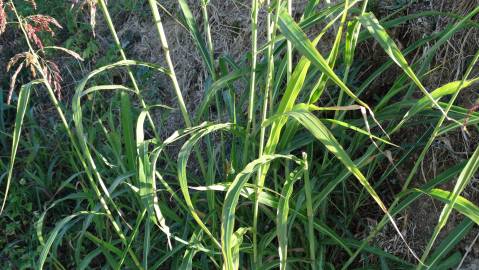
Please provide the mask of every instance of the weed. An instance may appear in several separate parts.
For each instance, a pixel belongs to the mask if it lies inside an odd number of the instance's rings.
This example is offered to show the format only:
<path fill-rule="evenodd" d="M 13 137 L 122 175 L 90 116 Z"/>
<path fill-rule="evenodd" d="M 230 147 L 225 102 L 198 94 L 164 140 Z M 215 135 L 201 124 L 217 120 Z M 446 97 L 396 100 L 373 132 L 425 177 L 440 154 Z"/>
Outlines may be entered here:
<path fill-rule="evenodd" d="M 4 188 L 1 223 L 5 237 L 0 239 L 0 257 L 8 258 L 0 266 L 5 268 L 66 269 L 110 268 L 115 269 L 272 269 L 348 269 L 354 267 L 389 269 L 448 269 L 462 264 L 465 260 L 457 246 L 479 221 L 479 207 L 463 193 L 476 176 L 479 165 L 479 148 L 469 149 L 470 155 L 422 183 L 414 180 L 432 145 L 439 137 L 460 132 L 467 140 L 475 134 L 479 118 L 476 104 L 469 107 L 455 104 L 458 96 L 479 80 L 475 74 L 479 51 L 467 59 L 467 67 L 459 78 L 429 90 L 424 82 L 435 68 L 434 58 L 445 44 L 463 29 L 477 30 L 479 7 L 473 7 L 465 16 L 435 11 L 401 15 L 408 1 L 395 1 L 392 15 L 377 19 L 374 12 L 375 1 L 346 0 L 334 3 L 311 0 L 302 8 L 294 1 L 250 1 L 250 50 L 237 60 L 218 51 L 212 31 L 211 1 L 200 1 L 197 13 L 189 1 L 178 0 L 179 22 L 190 34 L 203 64 L 204 94 L 195 111 L 188 109 L 177 66 L 168 41 L 165 7 L 153 0 L 144 5 L 138 1 L 74 1 L 80 8 L 85 7 L 89 15 L 87 28 L 69 8 L 65 30 L 53 17 L 34 12 L 46 8 L 44 2 L 0 1 L 0 32 L 15 31 L 26 46 L 26 51 L 18 51 L 8 63 L 10 86 L 0 106 L 1 183 Z M 165 66 L 131 59 L 118 33 L 111 12 L 117 10 L 128 13 L 149 11 L 161 48 Z M 425 195 L 444 205 L 435 228 L 422 251 L 413 244 L 404 224 L 407 209 Z M 94 69 L 75 83 L 74 95 L 65 94 L 62 64 L 48 58 L 64 52 L 78 61 L 91 60 L 103 50 L 95 39 L 104 34 L 107 28 L 113 42 Z M 455 19 L 454 23 L 402 48 L 390 31 L 416 17 L 447 16 Z M 147 89 L 149 75 L 157 73 L 168 79 L 169 93 L 176 101 L 176 106 L 155 103 L 144 97 L 165 94 Z M 56 115 L 52 120 L 52 132 L 36 120 L 37 94 L 45 89 Z M 386 57 L 384 62 L 367 70 L 361 63 L 360 46 L 366 45 Z M 383 238 L 387 228 L 393 229 L 395 242 L 407 254 L 398 254 L 375 241 L 379 235 Z M 396 71 L 388 87 L 371 98 L 368 93 L 373 83 L 390 70 Z M 181 127 L 164 137 L 167 119 L 178 111 L 182 118 Z M 417 125 L 418 118 L 422 119 L 417 142 L 408 144 L 398 138 Z M 50 46 L 59 32 L 66 36 L 66 47 Z M 457 225 L 450 220 L 454 214 L 465 218 Z M 329 51 L 318 50 L 318 44 L 328 44 Z M 94 37 L 84 34 L 91 29 Z M 69 97 L 62 103 L 62 93 Z M 327 41 L 326 32 L 334 38 Z"/>

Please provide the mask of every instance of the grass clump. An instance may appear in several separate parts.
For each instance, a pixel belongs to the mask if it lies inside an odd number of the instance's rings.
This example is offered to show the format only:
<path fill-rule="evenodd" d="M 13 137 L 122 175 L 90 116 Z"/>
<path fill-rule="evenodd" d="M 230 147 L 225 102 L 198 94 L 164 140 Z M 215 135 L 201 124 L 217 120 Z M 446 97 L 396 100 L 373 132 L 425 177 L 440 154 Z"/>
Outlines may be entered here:
<path fill-rule="evenodd" d="M 6 26 L 16 32 L 27 48 L 12 58 L 11 66 L 16 66 L 7 100 L 12 96 L 15 106 L 2 102 L 1 138 L 2 152 L 0 181 L 3 187 L 2 225 L 27 219 L 16 213 L 32 212 L 34 224 L 21 223 L 28 238 L 9 233 L 0 254 L 9 258 L 18 244 L 24 247 L 17 254 L 24 268 L 47 269 L 194 269 L 348 269 L 357 267 L 388 269 L 448 269 L 462 264 L 465 258 L 457 248 L 474 224 L 479 225 L 479 207 L 462 193 L 475 178 L 479 164 L 479 148 L 469 149 L 471 154 L 456 164 L 449 164 L 438 174 L 422 183 L 414 180 L 430 149 L 439 137 L 460 132 L 467 140 L 477 131 L 477 105 L 469 108 L 455 103 L 462 91 L 476 83 L 476 69 L 479 51 L 467 59 L 466 70 L 455 80 L 428 90 L 423 82 L 435 68 L 433 59 L 454 35 L 464 29 L 477 29 L 477 6 L 463 16 L 441 12 L 422 12 L 401 16 L 404 5 L 390 16 L 378 20 L 368 1 L 349 0 L 332 3 L 310 0 L 303 9 L 296 9 L 295 1 L 250 1 L 250 50 L 238 59 L 217 52 L 212 32 L 209 1 L 200 1 L 201 19 L 195 16 L 190 1 L 178 0 L 179 23 L 189 32 L 204 66 L 204 94 L 194 111 L 187 106 L 174 60 L 168 41 L 167 28 L 163 23 L 165 7 L 153 0 L 142 6 L 155 28 L 165 65 L 130 59 L 110 13 L 114 4 L 102 0 L 85 2 L 91 13 L 91 26 L 95 28 L 95 16 L 100 18 L 111 36 L 117 56 L 108 64 L 95 68 L 75 83 L 74 94 L 61 102 L 61 71 L 46 52 L 47 48 L 83 60 L 75 51 L 42 43 L 43 33 L 53 34 L 52 26 L 62 27 L 56 20 L 45 15 L 26 16 L 21 1 L 0 2 L 0 31 Z M 422 250 L 416 247 L 399 221 L 413 205 L 426 195 L 443 205 L 434 230 Z M 401 49 L 389 31 L 416 17 L 447 16 L 455 19 L 454 23 Z M 176 105 L 158 104 L 144 97 L 148 82 L 138 78 L 139 70 L 160 74 L 169 83 Z M 32 93 L 45 90 L 55 112 L 52 135 L 48 135 L 31 110 L 38 98 Z M 377 246 L 374 239 L 390 226 L 407 252 L 399 255 Z M 364 71 L 358 51 L 364 45 L 371 45 L 386 60 Z M 368 92 L 374 82 L 393 69 L 391 84 L 372 98 Z M 166 118 L 176 114 L 182 115 L 182 127 L 165 136 Z M 416 143 L 405 144 L 401 135 L 420 126 Z M 366 228 L 364 213 L 376 221 L 372 228 Z M 465 217 L 458 225 L 449 221 L 452 214 Z M 265 15 L 265 38 L 261 36 L 261 14 Z M 29 81 L 15 88 L 18 74 Z M 28 209 L 18 209 L 19 201 L 31 203 Z M 318 44 L 326 44 L 329 50 L 318 50 Z M 118 73 L 124 76 L 120 83 L 113 78 Z M 32 198 L 21 195 L 28 187 Z M 59 145 L 52 145 L 48 136 L 53 136 Z M 29 187 L 20 182 L 29 179 Z M 16 268 L 7 262 L 3 267 Z M 443 236 L 447 224 L 448 234 Z"/>

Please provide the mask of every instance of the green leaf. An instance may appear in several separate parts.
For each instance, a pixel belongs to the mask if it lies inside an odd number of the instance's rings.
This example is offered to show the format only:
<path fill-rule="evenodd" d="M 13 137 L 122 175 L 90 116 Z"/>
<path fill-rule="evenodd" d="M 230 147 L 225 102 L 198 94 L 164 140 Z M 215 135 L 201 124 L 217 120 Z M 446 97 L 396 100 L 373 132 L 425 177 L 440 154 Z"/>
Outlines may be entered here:
<path fill-rule="evenodd" d="M 293 44 L 296 49 L 308 59 L 322 72 L 337 85 L 348 95 L 355 101 L 359 104 L 369 109 L 369 106 L 358 98 L 346 85 L 335 73 L 330 67 L 329 64 L 317 50 L 313 44 L 306 35 L 294 21 L 290 15 L 286 11 L 282 11 L 280 15 L 279 27 L 286 38 Z"/>
<path fill-rule="evenodd" d="M 435 106 L 445 115 L 447 115 L 442 108 L 437 103 L 433 96 L 428 92 L 414 72 L 410 66 L 402 53 L 397 46 L 392 38 L 388 34 L 385 29 L 381 26 L 379 22 L 376 18 L 372 13 L 367 13 L 359 17 L 360 22 L 368 29 L 371 34 L 378 42 L 384 50 L 389 56 L 411 79 L 418 87 L 428 100 Z"/>
<path fill-rule="evenodd" d="M 457 198 L 455 198 L 454 193 L 440 189 L 433 189 L 429 191 L 424 192 L 434 198 L 438 199 L 447 204 L 451 204 L 453 198 L 457 199 L 453 205 L 454 209 L 456 210 L 470 219 L 478 225 L 479 225 L 479 207 L 477 206 L 469 200 L 461 196 L 457 196 Z"/>
<path fill-rule="evenodd" d="M 239 197 L 244 186 L 253 174 L 257 172 L 263 165 L 271 162 L 276 159 L 281 158 L 295 161 L 301 165 L 301 160 L 291 155 L 263 155 L 263 156 L 249 163 L 235 178 L 228 190 L 224 201 L 222 213 L 221 246 L 223 257 L 225 270 L 236 270 L 233 255 L 233 235 L 235 220 L 236 207 L 238 203 Z"/>
<path fill-rule="evenodd" d="M 216 80 L 209 88 L 205 90 L 205 95 L 200 104 L 195 114 L 195 122 L 199 122 L 205 111 L 215 95 L 216 95 L 218 91 L 224 88 L 229 84 L 242 77 L 249 73 L 249 71 L 241 69 L 233 71 L 226 75 Z"/>
<path fill-rule="evenodd" d="M 205 42 L 201 35 L 196 22 L 186 1 L 184 0 L 178 0 L 181 10 L 183 14 L 189 31 L 199 51 L 204 63 L 206 64 L 207 68 L 211 75 L 215 74 L 214 68 L 214 64 L 210 56 L 210 52 L 209 52 Z"/>
<path fill-rule="evenodd" d="M 288 234 L 288 223 L 289 205 L 289 201 L 293 192 L 293 186 L 296 181 L 303 175 L 303 168 L 297 168 L 287 176 L 278 204 L 277 213 L 277 228 L 276 228 L 278 240 L 278 250 L 280 261 L 280 270 L 285 270 L 287 266 L 286 264 L 287 260 Z"/>
<path fill-rule="evenodd" d="M 153 220 L 167 236 L 168 245 L 171 250 L 171 244 L 170 239 L 171 235 L 170 230 L 162 213 L 159 205 L 159 201 L 157 196 L 156 183 L 153 169 L 148 152 L 148 143 L 144 139 L 144 122 L 147 115 L 146 110 L 140 113 L 138 118 L 136 130 L 136 135 L 138 154 L 138 178 L 140 182 L 140 196 L 145 207 L 148 211 L 149 220 Z"/>
<path fill-rule="evenodd" d="M 226 130 L 230 129 L 232 125 L 228 123 L 223 124 L 209 125 L 205 127 L 198 130 L 193 131 L 191 137 L 182 147 L 178 155 L 178 165 L 177 169 L 178 179 L 180 185 L 181 191 L 185 199 L 185 202 L 192 216 L 198 224 L 209 237 L 220 247 L 220 244 L 213 235 L 203 222 L 196 212 L 196 211 L 188 191 L 188 183 L 186 171 L 186 166 L 190 155 L 193 148 L 198 142 L 201 138 L 213 132 L 221 130 Z"/>
<path fill-rule="evenodd" d="M 446 204 L 441 212 L 438 223 L 435 228 L 432 236 L 423 255 L 423 260 L 425 260 L 433 245 L 442 230 L 446 224 L 451 213 L 454 208 L 461 209 L 464 215 L 468 216 L 476 222 L 479 221 L 479 212 L 476 206 L 471 203 L 464 198 L 460 196 L 463 191 L 470 181 L 479 167 L 479 146 L 477 148 L 469 159 L 458 178 L 454 188 L 451 193 L 439 190 L 436 190 L 430 194 L 444 199 L 447 198 Z M 443 196 L 450 195 L 447 197 Z"/>
<path fill-rule="evenodd" d="M 249 230 L 249 228 L 246 228 L 242 227 L 237 229 L 234 233 L 232 237 L 232 256 L 234 267 L 234 269 L 240 269 L 239 258 L 240 260 L 240 248 L 243 241 L 243 237 Z"/>
<path fill-rule="evenodd" d="M 119 94 L 121 95 L 120 100 L 121 105 L 120 108 L 120 113 L 121 125 L 123 141 L 125 145 L 125 149 L 127 165 L 128 171 L 136 171 L 136 150 L 135 143 L 133 135 L 133 114 L 131 110 L 131 106 L 130 98 L 126 92 L 123 91 Z"/>
<path fill-rule="evenodd" d="M 38 260 L 35 268 L 40 270 L 43 269 L 44 264 L 46 260 L 51 247 L 53 243 L 60 231 L 61 230 L 72 220 L 80 215 L 88 215 L 90 214 L 101 215 L 101 213 L 95 212 L 84 211 L 80 211 L 80 212 L 70 215 L 64 218 L 59 222 L 58 222 L 53 230 L 50 234 L 44 246 L 42 247 L 40 256 Z"/>
<path fill-rule="evenodd" d="M 44 82 L 41 80 L 37 80 L 21 86 L 17 107 L 17 110 L 15 120 L 15 124 L 12 139 L 12 143 L 11 150 L 10 159 L 8 167 L 8 172 L 7 179 L 4 196 L 2 204 L 0 211 L 0 216 L 4 209 L 6 203 L 13 174 L 13 169 L 18 147 L 24 118 L 28 105 L 32 86 Z"/>
<path fill-rule="evenodd" d="M 460 90 L 468 87 L 479 80 L 479 78 L 469 80 L 465 81 L 456 81 L 448 83 L 436 89 L 430 93 L 433 99 L 438 100 L 444 96 L 451 95 Z M 397 129 L 403 125 L 405 121 L 406 121 L 429 106 L 431 105 L 431 101 L 427 97 L 423 97 L 416 101 L 411 109 L 406 113 L 401 121 L 395 129 Z"/>
<path fill-rule="evenodd" d="M 458 243 L 464 239 L 464 238 L 470 231 L 473 227 L 474 223 L 471 219 L 464 219 L 458 226 L 448 233 L 446 237 L 431 255 L 431 256 L 427 263 L 430 267 L 436 267 L 442 263 L 438 263 L 439 258 L 440 259 L 453 249 Z"/>

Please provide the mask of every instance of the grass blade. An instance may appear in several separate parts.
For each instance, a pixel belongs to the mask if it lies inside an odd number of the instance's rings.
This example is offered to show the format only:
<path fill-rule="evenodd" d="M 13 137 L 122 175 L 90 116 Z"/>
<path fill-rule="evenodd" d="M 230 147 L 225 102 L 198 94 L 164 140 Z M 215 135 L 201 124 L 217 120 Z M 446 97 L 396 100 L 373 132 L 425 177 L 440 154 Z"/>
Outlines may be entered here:
<path fill-rule="evenodd" d="M 378 42 L 384 50 L 389 56 L 411 79 L 417 86 L 420 90 L 429 100 L 435 106 L 447 117 L 447 115 L 434 98 L 426 89 L 420 81 L 410 66 L 402 53 L 397 46 L 394 41 L 387 33 L 385 29 L 381 26 L 379 22 L 376 18 L 372 13 L 367 13 L 359 17 L 360 22 L 364 25 Z"/>
<path fill-rule="evenodd" d="M 263 155 L 263 156 L 249 163 L 235 178 L 228 190 L 224 201 L 222 213 L 221 246 L 223 256 L 224 264 L 223 266 L 225 270 L 235 270 L 232 249 L 233 251 L 233 235 L 235 220 L 236 207 L 238 203 L 239 197 L 244 186 L 251 177 L 253 175 L 265 164 L 267 164 L 278 158 L 282 158 L 296 161 L 297 163 L 301 163 L 301 160 L 291 155 Z"/>
<path fill-rule="evenodd" d="M 43 267 L 47 258 L 49 252 L 52 245 L 60 231 L 61 230 L 65 227 L 65 225 L 71 221 L 75 218 L 81 215 L 88 215 L 93 214 L 98 215 L 102 215 L 101 213 L 95 212 L 82 211 L 68 216 L 64 218 L 59 222 L 56 225 L 54 229 L 50 234 L 45 244 L 42 248 L 40 256 L 36 264 L 36 269 L 40 270 L 44 268 Z"/>
<path fill-rule="evenodd" d="M 135 143 L 133 135 L 133 118 L 131 108 L 131 104 L 130 99 L 127 93 L 121 90 L 120 105 L 121 103 L 120 110 L 120 114 L 122 134 L 122 140 L 125 145 L 126 158 L 127 162 L 127 167 L 130 172 L 136 171 L 136 164 Z"/>
<path fill-rule="evenodd" d="M 465 81 L 456 81 L 448 83 L 436 89 L 430 93 L 432 98 L 435 100 L 438 100 L 444 96 L 451 95 L 464 88 L 468 87 L 479 80 L 479 77 L 474 79 Z M 431 101 L 427 97 L 423 97 L 416 102 L 410 110 L 406 113 L 401 121 L 391 133 L 400 128 L 404 123 L 406 121 L 418 113 L 423 110 L 431 104 Z"/>
<path fill-rule="evenodd" d="M 13 169 L 16 156 L 22 128 L 25 114 L 28 107 L 29 100 L 32 86 L 43 82 L 41 80 L 37 80 L 21 86 L 19 97 L 18 99 L 17 110 L 15 120 L 15 124 L 13 134 L 10 158 L 10 161 L 8 167 L 8 172 L 5 190 L 4 196 L 2 204 L 0 211 L 0 215 L 1 215 L 5 207 L 13 174 Z"/>
<path fill-rule="evenodd" d="M 350 158 L 349 156 L 327 128 L 321 121 L 308 111 L 294 111 L 294 110 L 287 114 L 299 122 L 334 155 L 340 160 L 347 169 L 349 171 L 355 176 L 377 204 L 386 215 L 395 229 L 414 257 L 420 261 L 412 249 L 408 245 L 393 218 L 387 208 L 369 182 Z"/>
<path fill-rule="evenodd" d="M 303 54 L 307 58 L 320 70 L 325 74 L 347 94 L 354 100 L 361 105 L 369 109 L 369 106 L 358 98 L 346 85 L 335 73 L 330 67 L 327 61 L 323 57 L 316 49 L 312 42 L 308 39 L 306 35 L 294 21 L 291 17 L 287 12 L 283 11 L 280 16 L 279 26 L 282 32 L 288 40 L 290 40 L 297 50 Z"/>
<path fill-rule="evenodd" d="M 187 162 L 193 148 L 199 141 L 203 137 L 213 132 L 221 130 L 229 130 L 232 125 L 227 123 L 225 124 L 210 125 L 197 131 L 193 132 L 191 137 L 182 147 L 178 155 L 178 167 L 177 169 L 178 179 L 183 196 L 192 216 L 205 233 L 209 236 L 218 247 L 221 247 L 220 243 L 219 243 L 197 214 L 189 193 L 188 180 L 187 181 L 186 168 Z"/>
<path fill-rule="evenodd" d="M 154 221 L 166 235 L 169 247 L 171 250 L 171 244 L 170 239 L 171 235 L 170 230 L 160 209 L 158 201 L 154 171 L 152 171 L 152 166 L 148 152 L 148 142 L 145 142 L 144 137 L 144 122 L 147 115 L 146 111 L 143 111 L 138 118 L 136 132 L 138 155 L 138 178 L 140 182 L 140 195 L 145 207 L 148 211 L 149 220 Z"/>
<path fill-rule="evenodd" d="M 193 39 L 199 51 L 204 63 L 205 63 L 208 70 L 211 75 L 214 76 L 215 72 L 213 61 L 214 60 L 210 57 L 211 53 L 209 51 L 205 41 L 202 37 L 199 30 L 196 22 L 190 9 L 189 8 L 188 3 L 184 0 L 178 0 L 180 8 L 182 12 L 186 22 L 186 24 Z"/>
<path fill-rule="evenodd" d="M 293 186 L 296 181 L 303 175 L 303 168 L 297 168 L 287 176 L 278 204 L 277 213 L 277 224 L 278 250 L 280 261 L 280 270 L 285 270 L 287 267 L 286 263 L 287 261 L 288 234 L 288 223 L 289 205 L 289 201 L 293 192 Z M 313 239 L 310 240 L 313 241 Z"/>

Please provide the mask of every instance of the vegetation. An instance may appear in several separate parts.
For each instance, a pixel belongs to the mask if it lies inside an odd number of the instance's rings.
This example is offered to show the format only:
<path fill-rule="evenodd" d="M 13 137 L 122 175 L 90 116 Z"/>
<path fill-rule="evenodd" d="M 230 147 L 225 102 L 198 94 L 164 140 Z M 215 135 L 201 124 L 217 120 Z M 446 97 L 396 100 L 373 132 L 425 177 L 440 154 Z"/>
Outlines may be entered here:
<path fill-rule="evenodd" d="M 10 73 L 8 89 L 1 90 L 0 125 L 2 206 L 0 220 L 0 269 L 338 269 L 449 269 L 462 264 L 463 256 L 458 246 L 475 224 L 479 226 L 479 207 L 462 193 L 476 177 L 479 164 L 479 147 L 474 143 L 467 158 L 455 164 L 447 164 L 434 178 L 415 181 L 429 151 L 438 138 L 458 133 L 469 139 L 479 130 L 478 106 L 466 107 L 456 102 L 465 88 L 475 85 L 479 50 L 467 60 L 466 67 L 455 80 L 429 90 L 422 82 L 436 68 L 434 58 L 442 47 L 461 30 L 478 28 L 476 7 L 465 15 L 432 11 L 398 16 L 409 4 L 401 3 L 391 15 L 377 19 L 373 4 L 365 0 L 325 1 L 309 0 L 300 14 L 293 13 L 295 1 L 250 1 L 251 49 L 238 59 L 217 51 L 211 31 L 208 0 L 200 1 L 201 19 L 194 15 L 189 1 L 178 0 L 179 22 L 190 33 L 204 66 L 203 96 L 193 110 L 186 105 L 178 69 L 169 47 L 164 7 L 158 1 L 123 1 L 87 0 L 82 4 L 90 14 L 90 25 L 80 23 L 78 17 L 84 13 L 76 7 L 68 10 L 65 47 L 54 46 L 54 35 L 63 25 L 45 13 L 60 17 L 63 10 L 52 10 L 46 2 L 0 0 L 0 32 L 11 31 L 26 50 L 17 52 L 7 64 Z M 123 9 L 128 13 L 146 9 L 163 51 L 161 64 L 131 59 L 119 36 L 110 12 Z M 399 219 L 417 201 L 426 196 L 433 198 L 442 210 L 438 219 L 429 221 L 435 227 L 424 248 L 419 250 L 411 245 L 405 226 Z M 455 19 L 453 24 L 401 48 L 389 32 L 416 17 L 446 16 Z M 74 94 L 65 93 L 61 69 L 53 58 L 64 53 L 78 62 L 97 56 L 96 67 L 74 85 Z M 154 103 L 147 98 L 145 78 L 158 73 L 169 83 L 168 95 L 175 97 L 177 104 Z M 99 57 L 97 40 L 84 32 L 95 29 L 95 17 L 108 28 L 113 42 L 107 54 Z M 374 239 L 390 227 L 406 248 L 408 254 L 396 254 L 378 246 Z M 361 64 L 358 47 L 365 44 L 372 46 L 375 53 L 387 55 L 387 60 L 370 69 Z M 390 86 L 371 97 L 368 88 L 390 70 L 396 70 Z M 171 115 L 181 115 L 182 128 L 168 131 L 166 121 Z M 52 108 L 48 120 L 41 122 L 37 104 Z M 369 229 L 361 216 L 368 212 L 377 222 Z M 415 143 L 405 143 L 400 137 L 412 131 Z M 328 43 L 328 51 L 318 50 L 318 43 Z M 266 11 L 266 25 L 258 23 Z M 126 79 L 119 83 L 115 78 L 118 73 Z M 450 219 L 452 215 L 461 216 L 458 223 Z"/>

